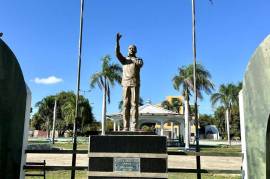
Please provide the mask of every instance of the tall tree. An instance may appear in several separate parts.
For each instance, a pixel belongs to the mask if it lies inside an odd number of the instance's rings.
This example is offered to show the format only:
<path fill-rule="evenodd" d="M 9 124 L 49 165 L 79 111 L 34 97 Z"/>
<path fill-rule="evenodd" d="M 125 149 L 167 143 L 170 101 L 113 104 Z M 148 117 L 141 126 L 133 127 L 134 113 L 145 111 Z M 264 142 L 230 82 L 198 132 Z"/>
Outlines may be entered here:
<path fill-rule="evenodd" d="M 218 102 L 225 108 L 225 112 L 226 126 L 227 132 L 228 144 L 231 145 L 230 134 L 230 124 L 232 112 L 233 105 L 238 105 L 238 94 L 241 89 L 242 85 L 240 82 L 237 86 L 231 83 L 226 85 L 222 84 L 219 89 L 217 93 L 212 94 L 211 99 L 212 105 L 216 105 Z"/>
<path fill-rule="evenodd" d="M 216 121 L 216 125 L 219 130 L 220 134 L 223 138 L 226 136 L 226 119 L 224 114 L 225 114 L 226 109 L 222 106 L 221 106 L 217 108 L 216 108 L 214 112 L 214 120 Z"/>
<path fill-rule="evenodd" d="M 93 115 L 92 112 L 92 110 L 89 102 L 87 98 L 86 100 L 84 100 L 79 103 L 80 105 L 80 114 L 79 114 L 81 117 L 80 127 L 81 129 L 81 133 L 85 133 L 85 132 L 88 127 L 93 121 L 92 119 L 92 121 L 88 120 L 88 116 Z"/>
<path fill-rule="evenodd" d="M 185 142 L 185 148 L 188 149 L 189 147 L 189 143 L 190 139 L 189 135 L 190 131 L 189 129 L 190 107 L 189 103 L 191 94 L 191 92 L 194 92 L 194 82 L 193 69 L 193 65 L 191 64 L 187 66 L 182 66 L 182 67 L 178 69 L 178 74 L 173 77 L 173 86 L 176 90 L 180 91 L 180 89 L 185 100 Z M 212 90 L 214 89 L 214 85 L 211 81 L 211 75 L 209 71 L 205 69 L 203 65 L 197 63 L 196 68 L 196 82 L 197 94 L 200 99 L 203 99 L 202 92 L 204 92 L 207 94 L 211 94 Z"/>
<path fill-rule="evenodd" d="M 55 99 L 57 99 L 56 124 L 56 128 L 58 131 L 60 136 L 62 136 L 66 130 L 70 129 L 71 131 L 75 113 L 75 96 L 74 92 L 65 92 L 63 91 L 58 94 L 54 96 L 49 96 L 45 97 L 35 105 L 38 109 L 36 113 L 33 116 L 31 120 L 31 126 L 36 129 L 41 130 L 49 130 L 52 126 L 54 103 Z M 92 109 L 90 105 L 88 100 L 82 96 L 80 96 L 80 105 L 79 107 L 80 111 L 79 115 L 81 120 L 78 123 L 78 130 L 81 130 L 82 134 L 84 128 L 89 126 L 89 124 L 94 121 L 94 117 L 92 113 Z"/>
<path fill-rule="evenodd" d="M 45 98 L 44 98 L 40 101 L 36 103 L 36 107 L 38 107 L 38 114 L 35 116 L 39 116 L 42 120 L 43 118 L 44 123 L 46 123 L 47 136 L 49 139 L 50 135 L 50 125 L 52 124 L 53 116 L 53 110 L 54 106 L 55 96 L 49 96 Z"/>
<path fill-rule="evenodd" d="M 35 113 L 32 117 L 30 121 L 30 123 L 31 129 L 38 130 L 42 130 L 46 131 L 47 130 L 46 121 L 46 120 L 41 117 L 38 113 Z"/>
<path fill-rule="evenodd" d="M 67 92 L 63 91 L 58 94 L 57 95 L 56 100 L 57 98 L 57 113 L 56 124 L 56 128 L 61 136 L 64 135 L 64 134 L 66 130 L 70 130 L 73 128 L 73 124 L 75 112 L 75 97 L 76 99 L 74 92 L 69 91 Z M 89 116 L 91 121 L 93 116 Z"/>
<path fill-rule="evenodd" d="M 162 101 L 161 105 L 164 109 L 171 110 L 173 109 L 173 105 L 167 100 L 163 100 L 165 101 Z"/>
<path fill-rule="evenodd" d="M 183 106 L 182 101 L 177 98 L 173 98 L 172 101 L 170 101 L 166 100 L 161 103 L 161 106 L 165 109 L 167 109 L 173 111 L 177 113 L 180 113 L 180 109 L 182 109 L 179 107 Z"/>
<path fill-rule="evenodd" d="M 94 88 L 97 84 L 100 89 L 101 89 L 103 93 L 103 97 L 102 114 L 102 135 L 106 134 L 105 133 L 105 129 L 106 111 L 106 106 L 107 100 L 109 104 L 110 102 L 110 86 L 114 86 L 116 81 L 118 83 L 122 82 L 121 81 L 122 69 L 118 64 L 111 63 L 111 57 L 108 55 L 107 55 L 101 59 L 102 63 L 102 67 L 101 71 L 96 73 L 91 76 L 90 83 L 91 88 Z"/>
<path fill-rule="evenodd" d="M 76 97 L 74 93 L 72 92 L 63 92 L 58 95 L 58 96 L 61 106 L 62 117 L 63 117 L 66 123 L 66 124 L 71 126 L 75 117 L 76 103 Z M 88 99 L 84 98 L 83 96 L 79 96 L 79 111 L 78 115 L 79 117 L 77 123 L 78 121 L 77 128 L 82 132 L 80 133 L 84 133 L 84 128 L 92 122 L 93 122 L 93 118 L 92 109 L 89 103 Z"/>

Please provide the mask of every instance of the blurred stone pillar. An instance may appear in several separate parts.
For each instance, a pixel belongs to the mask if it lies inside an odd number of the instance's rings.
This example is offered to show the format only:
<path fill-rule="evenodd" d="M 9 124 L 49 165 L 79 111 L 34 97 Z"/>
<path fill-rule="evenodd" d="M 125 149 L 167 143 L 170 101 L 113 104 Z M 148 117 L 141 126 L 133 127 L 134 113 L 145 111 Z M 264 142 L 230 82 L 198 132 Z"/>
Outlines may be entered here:
<path fill-rule="evenodd" d="M 171 122 L 171 139 L 174 139 L 174 124 L 175 123 Z"/>
<path fill-rule="evenodd" d="M 177 137 L 180 137 L 180 122 L 177 126 L 177 135 L 176 133 Z"/>
<path fill-rule="evenodd" d="M 182 139 L 183 140 L 184 140 L 185 132 L 185 130 L 184 121 L 180 123 L 180 135 Z"/>
<path fill-rule="evenodd" d="M 117 131 L 120 131 L 120 121 L 118 121 L 117 124 Z"/>
<path fill-rule="evenodd" d="M 115 133 L 116 129 L 116 121 L 113 121 L 113 130 Z"/>
<path fill-rule="evenodd" d="M 160 135 L 163 136 L 164 134 L 164 123 L 165 122 L 161 121 L 160 126 Z"/>

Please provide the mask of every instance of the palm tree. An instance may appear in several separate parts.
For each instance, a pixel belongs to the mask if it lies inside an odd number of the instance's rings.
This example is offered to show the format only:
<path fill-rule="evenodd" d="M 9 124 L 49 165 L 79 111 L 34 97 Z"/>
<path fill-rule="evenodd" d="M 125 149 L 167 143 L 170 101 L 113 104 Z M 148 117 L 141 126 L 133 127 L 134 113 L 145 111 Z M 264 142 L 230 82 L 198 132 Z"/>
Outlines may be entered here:
<path fill-rule="evenodd" d="M 167 100 L 164 100 L 161 104 L 161 105 L 164 109 L 171 110 L 173 109 L 173 107 L 171 103 Z"/>
<path fill-rule="evenodd" d="M 121 78 L 122 68 L 117 64 L 110 63 L 111 59 L 112 58 L 108 55 L 106 55 L 106 56 L 102 58 L 102 67 L 101 71 L 96 73 L 91 76 L 90 83 L 91 88 L 94 88 L 96 84 L 103 92 L 103 97 L 102 116 L 102 135 L 106 134 L 105 133 L 105 129 L 106 111 L 106 102 L 110 103 L 110 86 L 114 86 L 115 82 L 119 83 L 121 82 Z"/>
<path fill-rule="evenodd" d="M 92 109 L 88 100 L 89 99 L 84 99 L 86 100 L 82 100 L 80 103 L 80 112 L 81 120 L 81 124 L 80 129 L 81 127 L 81 133 L 84 133 L 86 129 L 87 125 L 91 124 L 90 123 L 89 119 L 88 121 L 89 116 L 93 115 L 92 113 Z"/>
<path fill-rule="evenodd" d="M 55 96 L 49 96 L 47 97 L 42 99 L 41 101 L 37 102 L 35 106 L 38 107 L 38 115 L 43 119 L 46 124 L 47 132 L 47 138 L 51 137 L 50 136 L 50 125 L 53 117 L 53 113 L 54 105 Z"/>
<path fill-rule="evenodd" d="M 173 86 L 176 90 L 180 91 L 180 87 L 182 90 L 182 94 L 185 100 L 185 142 L 185 149 L 189 149 L 189 139 L 190 141 L 189 132 L 190 134 L 189 125 L 189 120 L 190 106 L 189 104 L 191 92 L 194 92 L 194 83 L 193 68 L 193 64 L 188 65 L 190 66 L 182 66 L 182 67 L 178 69 L 178 74 L 173 77 Z M 214 85 L 213 84 L 210 80 L 211 79 L 211 75 L 201 64 L 197 64 L 196 67 L 196 82 L 197 94 L 200 99 L 204 98 L 203 97 L 202 94 L 203 90 L 206 94 L 211 94 L 212 90 L 214 89 Z"/>
<path fill-rule="evenodd" d="M 226 134 L 225 135 L 226 131 L 226 123 L 225 114 L 224 116 L 226 109 L 222 106 L 220 106 L 216 108 L 214 112 L 214 121 L 216 121 L 212 124 L 215 124 L 217 127 L 219 131 L 219 133 L 223 138 Z"/>
<path fill-rule="evenodd" d="M 212 105 L 218 104 L 216 103 L 218 102 L 222 103 L 221 104 L 225 109 L 225 115 L 227 132 L 228 144 L 231 145 L 230 134 L 230 125 L 232 106 L 234 105 L 238 105 L 238 94 L 242 87 L 242 83 L 239 83 L 237 86 L 231 83 L 227 85 L 222 84 L 220 87 L 218 92 L 213 94 L 212 93 L 211 99 Z"/>
<path fill-rule="evenodd" d="M 161 104 L 161 106 L 165 109 L 167 109 L 173 111 L 177 113 L 178 113 L 182 112 L 180 111 L 180 107 L 183 105 L 181 101 L 182 100 L 180 100 L 177 98 L 173 98 L 171 102 L 167 100 L 163 101 Z"/>
<path fill-rule="evenodd" d="M 65 101 L 61 107 L 61 111 L 64 119 L 66 123 L 66 125 L 72 124 L 73 121 L 75 117 L 76 103 L 76 97 L 77 96 L 73 95 L 71 96 L 70 96 L 69 100 Z"/>
<path fill-rule="evenodd" d="M 56 110 L 56 114 L 55 129 L 57 129 L 59 136 L 63 136 L 66 130 L 71 130 L 75 115 L 76 95 L 72 92 L 67 92 L 63 91 L 53 96 L 52 95 L 44 97 L 42 100 L 36 103 L 37 111 L 33 116 L 31 120 L 31 126 L 39 130 L 44 130 L 48 131 L 52 128 L 53 124 L 53 117 L 55 104 L 55 100 L 57 100 Z M 83 133 L 85 128 L 88 127 L 91 122 L 95 120 L 92 112 L 92 108 L 88 100 L 84 96 L 80 95 L 79 100 L 80 101 L 79 106 L 79 117 L 77 121 L 78 128 Z"/>

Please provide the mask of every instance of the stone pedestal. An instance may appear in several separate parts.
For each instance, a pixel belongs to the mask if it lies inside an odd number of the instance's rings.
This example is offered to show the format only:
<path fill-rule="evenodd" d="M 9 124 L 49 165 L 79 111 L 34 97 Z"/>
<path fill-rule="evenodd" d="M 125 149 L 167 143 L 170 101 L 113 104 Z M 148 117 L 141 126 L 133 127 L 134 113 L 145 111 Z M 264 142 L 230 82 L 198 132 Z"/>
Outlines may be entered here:
<path fill-rule="evenodd" d="M 150 135 L 146 135 L 146 133 L 138 132 L 120 132 L 118 133 L 114 133 L 110 135 L 98 136 L 91 136 L 90 138 L 88 178 L 91 179 L 102 179 L 106 178 L 115 179 L 119 179 L 128 178 L 132 179 L 139 178 L 137 179 L 147 178 L 147 179 L 151 178 L 168 179 L 167 168 L 167 158 L 168 158 L 166 146 L 166 137 L 162 136 Z"/>
<path fill-rule="evenodd" d="M 0 39 L 0 179 L 19 179 L 22 174 L 21 168 L 25 158 L 24 153 L 24 148 L 26 144 L 25 135 L 29 134 L 26 133 L 29 122 L 30 115 L 30 98 L 22 72 L 20 66 L 16 57 L 12 51 L 2 39 Z"/>

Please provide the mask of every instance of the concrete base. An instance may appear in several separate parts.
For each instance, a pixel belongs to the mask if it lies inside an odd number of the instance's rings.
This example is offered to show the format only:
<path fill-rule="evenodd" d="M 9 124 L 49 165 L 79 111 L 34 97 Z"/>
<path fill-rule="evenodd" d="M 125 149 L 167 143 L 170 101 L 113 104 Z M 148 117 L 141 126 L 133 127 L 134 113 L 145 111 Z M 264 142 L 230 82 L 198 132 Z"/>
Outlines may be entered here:
<path fill-rule="evenodd" d="M 132 178 L 130 179 L 141 178 L 139 179 L 145 178 L 146 179 L 153 178 L 168 179 L 167 168 L 167 160 L 166 137 L 162 136 L 150 135 L 142 135 L 142 133 L 136 132 L 129 132 L 129 135 L 121 135 L 124 134 L 120 132 L 116 135 L 94 136 L 90 136 L 89 161 L 89 169 L 88 178 L 93 179 L 108 178 L 115 179 Z"/>

